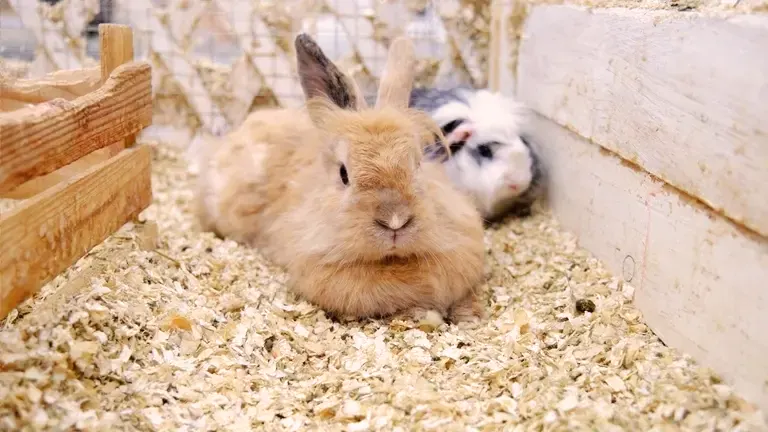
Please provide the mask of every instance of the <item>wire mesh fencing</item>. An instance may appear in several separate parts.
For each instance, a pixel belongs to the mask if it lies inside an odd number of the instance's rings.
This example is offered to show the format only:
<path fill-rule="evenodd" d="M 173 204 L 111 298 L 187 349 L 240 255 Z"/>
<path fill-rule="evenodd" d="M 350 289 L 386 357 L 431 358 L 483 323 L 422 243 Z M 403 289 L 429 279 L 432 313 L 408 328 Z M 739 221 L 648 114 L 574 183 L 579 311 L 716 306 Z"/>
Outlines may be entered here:
<path fill-rule="evenodd" d="M 208 131 L 217 135 L 238 124 L 255 107 L 264 105 L 295 106 L 303 102 L 293 57 L 293 39 L 300 31 L 311 34 L 330 58 L 357 80 L 364 91 L 373 92 L 386 57 L 388 43 L 397 35 L 408 34 L 414 41 L 419 58 L 417 84 L 464 83 L 479 86 L 486 85 L 490 11 L 490 0 L 36 0 L 0 0 L 0 71 L 6 75 L 36 77 L 55 70 L 78 68 L 98 64 L 98 25 L 102 23 L 128 24 L 133 29 L 135 58 L 152 63 L 155 116 L 153 123 Z"/>

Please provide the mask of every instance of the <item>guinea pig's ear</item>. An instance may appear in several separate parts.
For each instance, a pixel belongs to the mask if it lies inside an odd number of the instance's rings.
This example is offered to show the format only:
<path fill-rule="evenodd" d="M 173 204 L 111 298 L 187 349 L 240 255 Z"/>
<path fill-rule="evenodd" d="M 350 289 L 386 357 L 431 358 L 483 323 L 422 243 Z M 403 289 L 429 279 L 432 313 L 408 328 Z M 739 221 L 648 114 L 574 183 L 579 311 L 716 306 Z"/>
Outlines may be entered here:
<path fill-rule="evenodd" d="M 469 121 L 465 121 L 455 126 L 450 132 L 446 131 L 445 126 L 442 128 L 445 135 L 448 145 L 460 142 L 464 142 L 471 138 L 475 132 L 475 128 L 473 124 Z"/>
<path fill-rule="evenodd" d="M 346 75 L 327 57 L 319 46 L 309 35 L 302 33 L 296 37 L 295 44 L 298 74 L 305 97 L 308 101 L 314 98 L 326 98 L 338 108 L 354 110 L 364 108 L 367 104 L 354 80 Z"/>

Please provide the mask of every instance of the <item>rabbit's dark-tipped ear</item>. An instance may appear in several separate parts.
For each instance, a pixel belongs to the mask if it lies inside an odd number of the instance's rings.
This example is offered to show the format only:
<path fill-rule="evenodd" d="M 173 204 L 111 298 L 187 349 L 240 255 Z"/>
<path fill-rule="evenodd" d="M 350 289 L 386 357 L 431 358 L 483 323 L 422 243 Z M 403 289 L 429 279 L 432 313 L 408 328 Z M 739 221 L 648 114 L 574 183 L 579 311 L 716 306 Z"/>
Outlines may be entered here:
<path fill-rule="evenodd" d="M 343 109 L 357 109 L 364 108 L 366 103 L 353 79 L 347 76 L 326 56 L 318 45 L 309 35 L 302 33 L 295 38 L 295 46 L 297 59 L 298 73 L 305 96 L 307 100 L 317 97 L 327 98 L 335 105 Z"/>

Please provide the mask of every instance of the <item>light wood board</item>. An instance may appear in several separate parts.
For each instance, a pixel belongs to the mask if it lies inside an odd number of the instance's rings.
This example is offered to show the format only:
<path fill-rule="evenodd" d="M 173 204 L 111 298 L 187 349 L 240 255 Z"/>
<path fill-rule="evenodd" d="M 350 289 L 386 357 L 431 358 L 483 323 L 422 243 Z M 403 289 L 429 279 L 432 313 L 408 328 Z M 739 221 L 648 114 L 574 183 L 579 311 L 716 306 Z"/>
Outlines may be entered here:
<path fill-rule="evenodd" d="M 100 55 L 100 72 L 102 84 L 105 84 L 115 69 L 124 64 L 132 62 L 134 58 L 133 33 L 129 26 L 109 23 L 103 23 L 98 26 L 99 33 Z M 122 140 L 112 144 L 104 149 L 110 156 L 116 154 L 124 148 L 132 146 L 135 141 L 135 134 L 130 134 Z"/>
<path fill-rule="evenodd" d="M 140 146 L 124 150 L 116 156 L 63 183 L 59 184 L 24 202 L 0 218 L 0 245 L 8 246 L 0 249 L 0 321 L 11 310 L 58 274 L 73 264 L 95 246 L 136 216 L 151 203 L 151 153 L 148 147 Z"/>
<path fill-rule="evenodd" d="M 692 355 L 695 359 L 717 371 L 744 396 L 768 412 L 768 280 L 768 239 L 744 231 L 723 217 L 698 204 L 691 202 L 663 183 L 625 162 L 619 157 L 540 116 L 534 116 L 533 133 L 547 169 L 549 182 L 549 203 L 561 225 L 578 237 L 579 243 L 607 265 L 609 269 L 635 287 L 635 300 L 647 323 L 665 343 Z"/>
<path fill-rule="evenodd" d="M 67 100 L 72 100 L 77 98 L 97 89 L 100 84 L 99 67 L 92 68 L 56 71 L 38 79 L 0 80 L 0 110 L 5 112 L 12 111 L 32 105 L 42 103 L 53 99 L 60 98 Z"/>
<path fill-rule="evenodd" d="M 586 9 L 559 5 L 533 7 L 526 21 L 520 51 L 517 88 L 520 98 L 538 112 L 590 139 L 690 194 L 728 217 L 763 235 L 768 235 L 768 47 L 768 15 L 740 16 L 725 18 L 703 16 L 693 12 L 653 11 L 638 9 Z"/>
<path fill-rule="evenodd" d="M 152 118 L 151 68 L 147 63 L 130 63 L 117 68 L 105 85 L 83 97 L 70 101 L 59 99 L 43 104 L 0 115 L 0 193 L 8 192 L 28 180 L 46 174 L 71 163 L 92 152 L 120 140 L 128 135 L 137 133 L 150 124 Z"/>

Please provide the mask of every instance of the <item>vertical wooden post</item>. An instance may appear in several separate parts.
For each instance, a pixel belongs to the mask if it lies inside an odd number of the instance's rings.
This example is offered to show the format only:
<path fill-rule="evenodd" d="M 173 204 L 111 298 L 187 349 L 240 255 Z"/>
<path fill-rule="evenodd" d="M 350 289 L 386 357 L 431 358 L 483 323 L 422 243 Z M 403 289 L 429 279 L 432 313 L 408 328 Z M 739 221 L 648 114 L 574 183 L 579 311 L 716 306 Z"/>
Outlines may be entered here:
<path fill-rule="evenodd" d="M 490 40 L 488 66 L 488 87 L 493 91 L 500 91 L 500 61 L 501 57 L 504 53 L 501 52 L 501 38 L 507 36 L 502 34 L 503 24 L 501 18 L 502 1 L 506 0 L 492 0 L 491 5 L 490 36 Z"/>
<path fill-rule="evenodd" d="M 109 23 L 99 24 L 100 63 L 101 69 L 101 84 L 103 85 L 107 80 L 112 72 L 118 67 L 123 64 L 133 61 L 134 57 L 133 36 L 130 26 Z M 106 148 L 110 156 L 117 154 L 124 148 L 131 147 L 135 142 L 135 136 L 129 136 L 122 141 L 111 145 Z"/>
<path fill-rule="evenodd" d="M 101 23 L 99 27 L 100 60 L 101 72 L 101 81 L 102 85 L 107 81 L 110 75 L 115 69 L 123 64 L 133 61 L 134 57 L 133 36 L 131 28 L 127 25 L 123 25 L 110 23 Z M 121 141 L 106 147 L 106 151 L 110 157 L 115 155 L 126 148 L 132 147 L 135 143 L 136 135 L 129 135 Z M 138 214 L 133 218 L 133 222 L 138 222 Z"/>
<path fill-rule="evenodd" d="M 102 84 L 107 80 L 114 69 L 123 64 L 133 61 L 134 56 L 133 39 L 131 28 L 129 26 L 109 23 L 109 24 L 99 24 L 100 57 L 101 73 L 101 80 Z"/>

